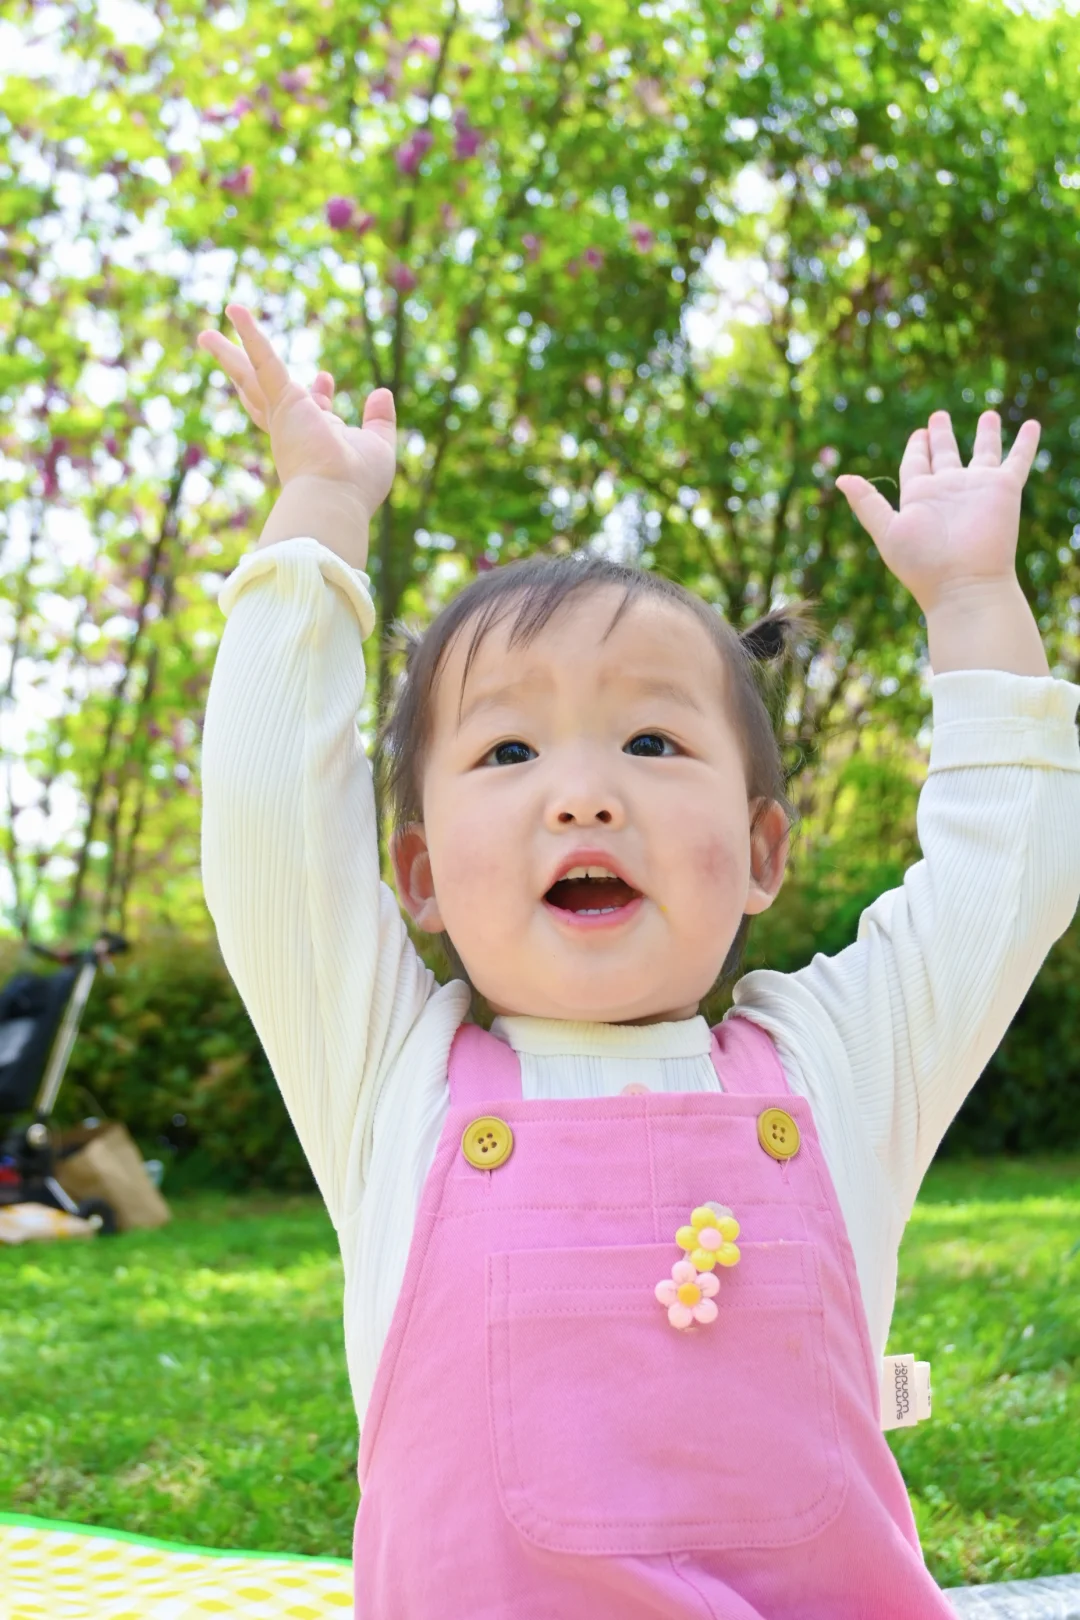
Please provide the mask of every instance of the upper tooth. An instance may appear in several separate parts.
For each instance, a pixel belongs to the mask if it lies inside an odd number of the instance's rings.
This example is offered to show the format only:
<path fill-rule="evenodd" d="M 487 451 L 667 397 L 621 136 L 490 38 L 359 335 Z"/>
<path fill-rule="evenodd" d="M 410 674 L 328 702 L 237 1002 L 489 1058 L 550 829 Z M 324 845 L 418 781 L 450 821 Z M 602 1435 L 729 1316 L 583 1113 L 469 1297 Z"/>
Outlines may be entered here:
<path fill-rule="evenodd" d="M 564 880 L 587 878 L 612 878 L 616 875 L 604 867 L 596 866 L 579 866 L 571 869 L 564 874 Z"/>

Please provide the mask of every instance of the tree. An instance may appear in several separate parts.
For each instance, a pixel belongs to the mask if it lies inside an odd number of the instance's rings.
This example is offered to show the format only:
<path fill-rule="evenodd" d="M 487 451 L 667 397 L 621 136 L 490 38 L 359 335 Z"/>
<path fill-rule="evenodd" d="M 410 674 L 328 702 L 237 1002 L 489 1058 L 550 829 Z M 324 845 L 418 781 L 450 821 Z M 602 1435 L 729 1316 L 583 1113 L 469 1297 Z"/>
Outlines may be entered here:
<path fill-rule="evenodd" d="M 29 676 L 52 672 L 65 686 L 58 712 L 17 748 L 2 839 L 16 930 L 169 919 L 178 929 L 206 930 L 198 878 L 197 732 L 221 619 L 212 596 L 257 531 L 273 492 L 269 460 L 194 337 L 233 295 L 254 302 L 274 329 L 316 335 L 304 359 L 334 372 L 353 420 L 372 387 L 394 388 L 404 448 L 395 494 L 381 514 L 371 562 L 383 623 L 431 611 L 471 569 L 544 547 L 618 542 L 747 622 L 780 594 L 818 597 L 822 636 L 788 709 L 792 758 L 805 761 L 801 802 L 812 811 L 868 727 L 886 752 L 909 758 L 927 705 L 918 678 L 926 653 L 916 608 L 889 577 L 833 487 L 839 469 L 893 477 L 908 434 L 944 403 L 968 440 L 984 404 L 999 404 L 1008 429 L 1037 414 L 1044 428 L 1039 468 L 1026 496 L 1022 574 L 1062 673 L 1077 674 L 1079 487 L 1065 459 L 1080 434 L 1075 385 L 1080 135 L 1073 93 L 1080 43 L 1065 23 L 1016 18 L 1001 4 L 689 4 L 675 17 L 649 4 L 505 5 L 490 19 L 446 5 L 216 4 L 160 1 L 145 11 L 145 43 L 119 42 L 90 9 L 60 5 L 54 70 L 6 81 L 0 135 L 12 179 L 0 199 L 0 405 L 8 492 L 0 590 L 12 631 L 7 710 Z M 79 795 L 76 825 L 55 847 L 32 848 L 24 825 L 65 784 Z M 699 340 L 715 266 L 744 279 L 747 295 Z M 389 700 L 396 661 L 389 640 L 373 656 L 372 713 Z M 0 8 L 28 41 L 38 23 L 32 4 Z M 90 537 L 81 550 L 60 540 L 72 512 Z"/>

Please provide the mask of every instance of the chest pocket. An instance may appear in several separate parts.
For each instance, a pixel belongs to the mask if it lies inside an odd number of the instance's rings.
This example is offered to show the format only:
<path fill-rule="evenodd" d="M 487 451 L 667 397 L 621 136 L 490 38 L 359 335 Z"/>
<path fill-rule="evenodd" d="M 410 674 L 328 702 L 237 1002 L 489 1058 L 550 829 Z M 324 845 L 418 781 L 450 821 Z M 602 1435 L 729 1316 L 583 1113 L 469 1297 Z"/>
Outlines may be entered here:
<path fill-rule="evenodd" d="M 508 1518 L 528 1541 L 555 1552 L 592 1554 L 645 1554 L 789 1546 L 815 1535 L 839 1512 L 848 1486 L 827 1349 L 821 1289 L 814 1250 L 807 1242 L 740 1242 L 741 1262 L 719 1275 L 718 1318 L 686 1330 L 674 1329 L 653 1291 L 677 1257 L 671 1244 L 496 1253 L 487 1261 L 487 1359 L 494 1458 L 500 1499 Z"/>

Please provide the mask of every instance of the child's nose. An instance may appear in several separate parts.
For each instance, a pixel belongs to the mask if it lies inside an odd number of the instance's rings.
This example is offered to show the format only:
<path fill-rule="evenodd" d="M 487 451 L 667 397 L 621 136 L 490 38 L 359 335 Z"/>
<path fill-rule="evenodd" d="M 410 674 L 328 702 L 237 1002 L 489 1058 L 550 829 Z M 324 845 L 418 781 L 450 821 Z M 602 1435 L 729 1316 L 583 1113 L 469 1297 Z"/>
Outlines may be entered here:
<path fill-rule="evenodd" d="M 583 784 L 579 789 L 564 786 L 553 795 L 549 808 L 548 824 L 562 828 L 574 825 L 585 827 L 600 825 L 611 828 L 620 828 L 625 822 L 624 808 L 617 794 Z"/>

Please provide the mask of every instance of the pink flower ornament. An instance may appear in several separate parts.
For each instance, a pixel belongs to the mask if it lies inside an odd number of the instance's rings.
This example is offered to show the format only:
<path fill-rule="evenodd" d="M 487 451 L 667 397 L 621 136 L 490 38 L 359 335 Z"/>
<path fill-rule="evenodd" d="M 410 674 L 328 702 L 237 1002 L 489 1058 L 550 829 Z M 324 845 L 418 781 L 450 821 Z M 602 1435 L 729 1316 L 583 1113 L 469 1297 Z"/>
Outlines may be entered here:
<path fill-rule="evenodd" d="M 688 1329 L 696 1322 L 709 1323 L 716 1319 L 718 1310 L 713 1298 L 719 1291 L 719 1280 L 709 1272 L 699 1273 L 690 1261 L 683 1259 L 673 1265 L 670 1279 L 664 1279 L 656 1285 L 655 1294 L 659 1302 L 666 1307 L 670 1324 L 680 1330 Z"/>

